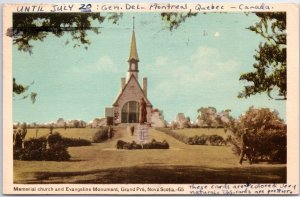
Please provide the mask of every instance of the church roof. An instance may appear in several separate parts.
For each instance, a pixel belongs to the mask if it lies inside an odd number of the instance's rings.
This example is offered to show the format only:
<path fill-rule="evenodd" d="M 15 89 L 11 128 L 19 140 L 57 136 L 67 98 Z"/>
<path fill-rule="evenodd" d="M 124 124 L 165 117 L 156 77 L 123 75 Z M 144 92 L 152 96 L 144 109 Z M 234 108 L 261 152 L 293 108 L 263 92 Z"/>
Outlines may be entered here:
<path fill-rule="evenodd" d="M 129 79 L 122 90 L 121 91 L 120 93 L 113 104 L 113 106 L 117 106 L 118 104 L 118 102 L 121 97 L 126 89 L 131 80 L 135 80 L 135 82 L 136 82 L 139 89 L 142 93 L 146 103 L 147 103 L 148 106 L 152 106 L 152 105 L 145 94 L 140 85 L 138 81 L 134 75 L 131 75 Z"/>
<path fill-rule="evenodd" d="M 133 29 L 131 43 L 130 53 L 128 61 L 132 60 L 133 59 L 139 61 L 137 50 L 136 45 L 135 33 Z"/>

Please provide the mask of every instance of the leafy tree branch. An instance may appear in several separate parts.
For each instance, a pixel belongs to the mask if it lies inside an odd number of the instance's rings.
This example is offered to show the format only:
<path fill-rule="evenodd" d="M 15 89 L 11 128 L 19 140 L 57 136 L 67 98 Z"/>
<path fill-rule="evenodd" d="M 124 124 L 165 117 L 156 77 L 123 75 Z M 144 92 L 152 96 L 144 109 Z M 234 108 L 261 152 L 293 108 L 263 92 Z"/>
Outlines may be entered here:
<path fill-rule="evenodd" d="M 260 44 L 254 56 L 256 63 L 253 64 L 254 71 L 247 73 L 245 73 L 240 76 L 240 80 L 244 80 L 251 83 L 250 85 L 246 85 L 243 91 L 240 92 L 238 96 L 240 98 L 246 98 L 256 94 L 266 92 L 269 98 L 279 100 L 286 100 L 287 98 L 286 65 L 286 13 L 281 12 L 277 12 L 273 13 L 255 13 L 261 20 L 254 25 L 249 27 L 248 29 L 263 37 L 266 41 Z M 274 92 L 278 95 L 273 96 Z"/>
<path fill-rule="evenodd" d="M 37 95 L 37 93 L 35 92 L 28 93 L 28 89 L 31 88 L 29 87 L 35 83 L 33 81 L 30 85 L 24 86 L 26 85 L 19 84 L 17 83 L 15 78 L 13 78 L 13 97 L 15 98 L 19 96 L 20 96 L 20 99 L 25 99 L 29 97 L 29 95 L 32 102 L 33 103 L 35 103 Z"/>
<path fill-rule="evenodd" d="M 7 35 L 13 38 L 13 44 L 17 46 L 20 51 L 29 52 L 31 55 L 33 51 L 33 45 L 29 42 L 34 41 L 43 41 L 50 34 L 51 34 L 57 37 L 60 37 L 67 33 L 71 34 L 71 39 L 75 42 L 74 47 L 84 46 L 86 49 L 90 42 L 87 36 L 87 31 L 91 31 L 97 34 L 101 33 L 100 32 L 100 27 L 98 26 L 96 27 L 92 25 L 97 23 L 100 24 L 106 19 L 114 24 L 116 24 L 123 14 L 115 13 L 109 13 L 105 16 L 98 13 L 32 13 L 13 13 L 13 27 L 7 30 Z M 69 40 L 65 43 L 68 44 Z"/>

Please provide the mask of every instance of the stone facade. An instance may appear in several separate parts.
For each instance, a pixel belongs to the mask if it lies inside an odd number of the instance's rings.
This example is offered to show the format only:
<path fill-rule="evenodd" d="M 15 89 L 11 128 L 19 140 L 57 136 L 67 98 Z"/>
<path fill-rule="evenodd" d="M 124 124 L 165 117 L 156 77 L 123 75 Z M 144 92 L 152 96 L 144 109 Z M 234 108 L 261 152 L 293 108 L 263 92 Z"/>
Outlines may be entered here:
<path fill-rule="evenodd" d="M 133 74 L 125 86 L 120 93 L 118 97 L 113 105 L 114 112 L 115 116 L 115 123 L 122 123 L 122 110 L 125 104 L 131 101 L 136 101 L 134 102 L 140 103 L 141 98 L 145 98 L 144 99 L 147 104 L 147 122 L 151 123 L 151 116 L 152 106 L 150 102 L 145 95 L 134 75 Z"/>
<path fill-rule="evenodd" d="M 159 110 L 154 110 L 152 111 L 151 120 L 151 126 L 154 127 L 165 127 L 167 126 L 163 116 Z"/>

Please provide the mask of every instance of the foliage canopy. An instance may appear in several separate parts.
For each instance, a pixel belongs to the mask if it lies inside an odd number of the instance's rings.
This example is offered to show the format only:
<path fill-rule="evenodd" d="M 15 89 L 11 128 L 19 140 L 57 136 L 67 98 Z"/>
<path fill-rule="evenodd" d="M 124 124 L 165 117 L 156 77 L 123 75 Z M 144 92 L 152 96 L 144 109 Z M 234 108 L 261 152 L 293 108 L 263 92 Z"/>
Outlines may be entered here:
<path fill-rule="evenodd" d="M 286 100 L 287 97 L 286 60 L 286 13 L 282 12 L 271 12 L 269 13 L 256 13 L 260 20 L 255 25 L 248 27 L 249 30 L 254 32 L 264 38 L 265 42 L 261 43 L 260 44 L 254 56 L 256 63 L 253 64 L 254 71 L 240 75 L 240 80 L 244 80 L 250 82 L 250 85 L 246 85 L 243 91 L 240 92 L 238 96 L 240 98 L 246 98 L 254 94 L 266 92 L 268 96 L 272 99 L 281 100 Z M 275 92 L 277 94 L 276 98 L 271 94 Z"/>

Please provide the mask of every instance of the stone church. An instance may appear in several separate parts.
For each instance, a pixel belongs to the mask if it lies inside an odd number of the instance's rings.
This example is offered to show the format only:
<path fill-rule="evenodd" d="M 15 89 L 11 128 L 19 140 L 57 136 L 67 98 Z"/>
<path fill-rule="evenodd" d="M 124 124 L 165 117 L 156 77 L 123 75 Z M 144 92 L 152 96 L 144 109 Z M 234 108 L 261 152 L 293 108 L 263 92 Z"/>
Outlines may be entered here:
<path fill-rule="evenodd" d="M 127 123 L 138 123 L 140 119 L 141 114 L 140 113 L 140 105 L 142 98 L 146 103 L 147 117 L 147 122 L 151 123 L 152 104 L 147 97 L 147 78 L 144 77 L 142 80 L 142 85 L 140 85 L 139 80 L 139 60 L 136 43 L 135 33 L 134 28 L 134 24 L 133 26 L 130 50 L 128 61 L 128 67 L 127 76 L 121 79 L 121 86 L 120 91 L 118 95 L 113 104 L 112 112 L 114 120 L 113 119 L 114 124 Z"/>

